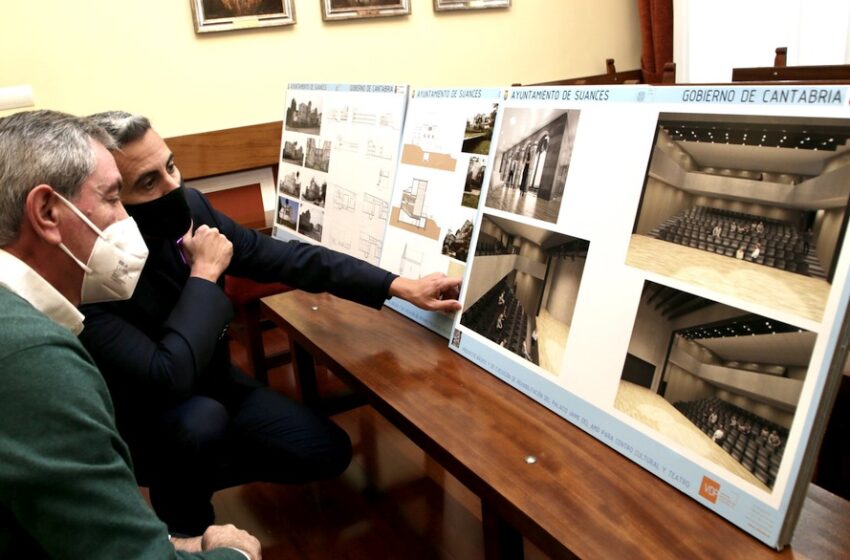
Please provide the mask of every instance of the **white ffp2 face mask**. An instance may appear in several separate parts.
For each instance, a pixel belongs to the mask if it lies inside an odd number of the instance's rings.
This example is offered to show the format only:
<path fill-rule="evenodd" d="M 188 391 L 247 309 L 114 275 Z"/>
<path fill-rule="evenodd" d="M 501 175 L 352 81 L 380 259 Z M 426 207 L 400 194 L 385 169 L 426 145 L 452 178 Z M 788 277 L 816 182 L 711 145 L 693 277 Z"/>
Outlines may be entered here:
<path fill-rule="evenodd" d="M 90 228 L 95 232 L 98 236 L 87 263 L 84 263 L 70 252 L 64 244 L 60 243 L 59 247 L 85 271 L 81 292 L 81 304 L 130 299 L 134 291 L 148 255 L 148 249 L 134 220 L 130 218 L 120 220 L 101 230 L 90 221 L 77 207 L 56 192 L 59 198 Z"/>

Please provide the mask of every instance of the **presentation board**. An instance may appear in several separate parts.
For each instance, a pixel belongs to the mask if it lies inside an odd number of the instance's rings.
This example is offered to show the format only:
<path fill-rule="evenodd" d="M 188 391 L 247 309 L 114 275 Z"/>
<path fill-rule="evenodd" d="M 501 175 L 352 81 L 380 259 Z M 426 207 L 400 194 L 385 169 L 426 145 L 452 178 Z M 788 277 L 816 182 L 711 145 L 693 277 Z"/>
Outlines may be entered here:
<path fill-rule="evenodd" d="M 453 276 L 463 276 L 484 177 L 490 161 L 492 134 L 499 104 L 506 90 L 499 88 L 438 88 L 412 91 L 406 113 L 400 158 L 380 264 L 383 268 L 405 277 L 418 278 L 437 272 Z M 397 298 L 391 298 L 386 305 L 447 338 L 451 332 L 453 317 L 443 314 L 425 311 Z"/>
<path fill-rule="evenodd" d="M 380 261 L 396 167 L 409 87 L 396 85 L 320 84 L 289 84 L 287 88 L 278 179 L 278 194 L 272 235 L 279 240 L 297 240 L 318 243 L 377 265 Z"/>
<path fill-rule="evenodd" d="M 846 351 L 845 315 L 848 304 L 847 204 L 850 193 L 850 111 L 846 86 L 746 86 L 684 87 L 614 86 L 511 88 L 500 107 L 493 139 L 495 154 L 484 178 L 481 210 L 473 234 L 461 297 L 463 309 L 456 317 L 449 346 L 767 544 L 779 548 L 789 542 L 809 480 L 816 447 L 839 379 Z"/>
<path fill-rule="evenodd" d="M 436 271 L 463 277 L 461 312 L 450 318 L 420 310 L 393 298 L 387 305 L 448 338 L 450 347 L 770 546 L 780 548 L 790 541 L 846 354 L 848 297 L 847 207 L 850 196 L 850 91 L 847 86 L 612 86 L 422 89 L 409 94 L 406 86 L 291 84 L 287 91 L 273 236 L 317 242 L 414 279 Z"/>

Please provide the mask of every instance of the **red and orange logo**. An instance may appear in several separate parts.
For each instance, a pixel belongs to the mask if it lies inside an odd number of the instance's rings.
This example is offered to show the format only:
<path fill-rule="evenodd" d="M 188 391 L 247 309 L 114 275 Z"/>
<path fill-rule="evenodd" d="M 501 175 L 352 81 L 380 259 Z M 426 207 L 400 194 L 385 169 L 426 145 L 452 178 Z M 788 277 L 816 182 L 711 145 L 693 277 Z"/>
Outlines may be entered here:
<path fill-rule="evenodd" d="M 704 475 L 700 488 L 699 494 L 711 503 L 716 503 L 720 488 L 720 484 Z"/>

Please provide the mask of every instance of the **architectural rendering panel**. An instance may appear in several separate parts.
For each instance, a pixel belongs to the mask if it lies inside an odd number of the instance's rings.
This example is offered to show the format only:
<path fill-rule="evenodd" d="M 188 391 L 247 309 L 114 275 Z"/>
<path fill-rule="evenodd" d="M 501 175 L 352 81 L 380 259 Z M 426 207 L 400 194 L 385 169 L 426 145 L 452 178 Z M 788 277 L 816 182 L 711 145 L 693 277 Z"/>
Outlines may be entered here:
<path fill-rule="evenodd" d="M 500 89 L 456 89 L 420 89 L 413 92 L 408 108 L 402 142 L 402 153 L 389 210 L 389 222 L 381 260 L 382 266 L 402 276 L 423 275 L 438 272 L 461 276 L 469 253 L 481 189 L 488 166 L 490 143 L 498 105 L 505 91 Z M 448 338 L 452 320 L 448 317 L 423 311 L 396 300 L 389 300 L 388 305 Z"/>
<path fill-rule="evenodd" d="M 747 86 L 597 86 L 512 88 L 501 103 L 491 141 L 497 152 L 478 193 L 485 206 L 474 226 L 461 297 L 463 309 L 453 324 L 450 347 L 761 541 L 779 549 L 790 541 L 823 427 L 846 362 L 847 312 L 850 301 L 850 259 L 847 254 L 847 207 L 850 196 L 850 86 Z M 466 160 L 466 194 L 473 193 L 478 182 L 474 160 Z M 413 178 L 430 180 L 420 171 L 404 184 L 410 189 Z"/>
<path fill-rule="evenodd" d="M 380 262 L 380 249 L 389 215 L 389 203 L 399 152 L 401 130 L 407 98 L 407 86 L 324 84 L 290 84 L 285 95 L 286 116 L 282 138 L 280 193 L 301 203 L 299 223 L 295 232 L 287 228 L 275 228 L 273 235 L 282 240 L 296 239 L 319 243 L 376 264 Z M 309 224 L 300 224 L 307 211 L 311 213 Z"/>

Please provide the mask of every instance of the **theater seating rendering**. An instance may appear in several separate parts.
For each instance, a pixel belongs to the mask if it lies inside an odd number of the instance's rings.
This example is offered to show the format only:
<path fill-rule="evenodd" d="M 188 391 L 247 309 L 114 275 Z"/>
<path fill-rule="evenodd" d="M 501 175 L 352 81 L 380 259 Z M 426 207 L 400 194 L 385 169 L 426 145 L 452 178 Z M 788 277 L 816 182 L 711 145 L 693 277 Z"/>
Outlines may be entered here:
<path fill-rule="evenodd" d="M 810 247 L 811 241 L 805 232 L 800 232 L 787 222 L 716 208 L 697 206 L 673 216 L 649 233 L 653 236 L 662 240 L 734 258 L 739 247 L 743 250 L 742 260 L 804 275 L 825 278 L 825 273 Z M 758 243 L 759 248 L 758 255 L 752 257 Z"/>
<path fill-rule="evenodd" d="M 719 427 L 724 431 L 724 437 L 716 442 L 724 450 L 751 472 L 762 482 L 772 488 L 778 471 L 788 434 L 787 429 L 716 397 L 691 401 L 681 401 L 673 404 L 676 408 L 705 433 L 711 437 Z M 773 446 L 764 434 L 775 431 L 779 437 L 779 443 Z M 749 424 L 749 431 L 740 431 L 742 424 Z M 716 421 L 711 422 L 712 413 L 716 414 Z M 736 426 L 731 426 L 734 417 Z"/>
<path fill-rule="evenodd" d="M 462 324 L 525 359 L 530 359 L 522 353 L 523 342 L 526 342 L 526 347 L 531 349 L 531 361 L 538 363 L 535 349 L 527 342 L 528 334 L 528 316 L 506 279 L 502 279 L 472 305 L 461 317 Z M 505 313 L 500 329 L 497 323 L 501 313 Z M 500 295 L 504 296 L 504 304 L 499 303 Z"/>

